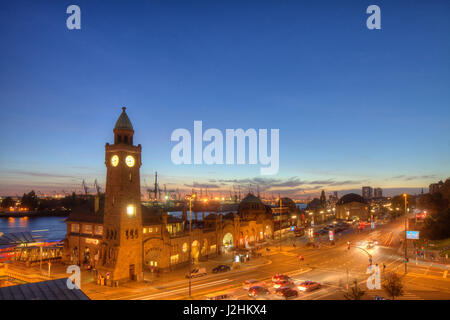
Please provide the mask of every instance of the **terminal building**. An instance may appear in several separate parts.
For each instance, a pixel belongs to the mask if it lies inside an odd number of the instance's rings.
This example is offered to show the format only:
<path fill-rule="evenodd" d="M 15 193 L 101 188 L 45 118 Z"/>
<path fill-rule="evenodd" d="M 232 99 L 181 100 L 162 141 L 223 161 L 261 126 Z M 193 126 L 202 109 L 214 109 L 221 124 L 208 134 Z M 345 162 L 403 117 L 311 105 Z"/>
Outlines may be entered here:
<path fill-rule="evenodd" d="M 336 205 L 335 215 L 337 219 L 351 220 L 358 220 L 365 221 L 369 219 L 369 205 L 365 199 L 359 195 L 354 193 L 349 193 L 340 198 Z"/>
<path fill-rule="evenodd" d="M 230 212 L 210 213 L 200 219 L 196 219 L 189 223 L 188 213 L 185 208 L 180 216 L 174 216 L 157 207 L 146 207 L 141 204 L 140 169 L 142 164 L 141 155 L 141 145 L 133 145 L 134 129 L 124 108 L 114 127 L 114 143 L 105 145 L 106 184 L 105 197 L 103 201 L 96 198 L 94 203 L 71 213 L 67 220 L 67 234 L 64 243 L 63 260 L 67 263 L 79 265 L 97 270 L 99 278 L 107 279 L 108 284 L 130 280 L 142 281 L 144 270 L 151 268 L 168 270 L 188 264 L 190 256 L 194 264 L 218 255 L 229 254 L 231 260 L 236 249 L 249 249 L 260 243 L 273 238 L 274 230 L 274 220 L 271 208 L 263 203 L 259 198 L 250 193 Z"/>

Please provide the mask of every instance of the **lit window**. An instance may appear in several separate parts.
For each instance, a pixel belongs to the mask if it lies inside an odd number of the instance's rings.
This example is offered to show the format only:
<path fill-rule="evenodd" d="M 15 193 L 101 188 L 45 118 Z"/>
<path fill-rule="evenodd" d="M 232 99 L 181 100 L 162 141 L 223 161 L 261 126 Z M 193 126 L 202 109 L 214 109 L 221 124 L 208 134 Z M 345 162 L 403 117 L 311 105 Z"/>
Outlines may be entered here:
<path fill-rule="evenodd" d="M 72 224 L 71 227 L 71 232 L 78 233 L 79 231 L 79 224 Z"/>
<path fill-rule="evenodd" d="M 99 225 L 98 224 L 95 228 L 95 234 L 98 235 L 102 235 L 103 233 L 103 226 Z"/>
<path fill-rule="evenodd" d="M 149 233 L 152 233 L 153 232 L 153 228 L 149 228 Z"/>
<path fill-rule="evenodd" d="M 182 250 L 185 254 L 187 252 L 188 248 L 188 247 L 187 243 L 183 243 L 182 248 Z"/>
<path fill-rule="evenodd" d="M 92 225 L 88 224 L 86 225 L 84 225 L 83 228 L 83 233 L 90 234 L 92 234 Z"/>
<path fill-rule="evenodd" d="M 147 228 L 143 228 L 143 233 L 146 234 L 147 232 Z"/>
<path fill-rule="evenodd" d="M 177 253 L 176 255 L 172 255 L 170 258 L 171 264 L 175 264 L 178 263 L 179 259 L 179 255 Z"/>

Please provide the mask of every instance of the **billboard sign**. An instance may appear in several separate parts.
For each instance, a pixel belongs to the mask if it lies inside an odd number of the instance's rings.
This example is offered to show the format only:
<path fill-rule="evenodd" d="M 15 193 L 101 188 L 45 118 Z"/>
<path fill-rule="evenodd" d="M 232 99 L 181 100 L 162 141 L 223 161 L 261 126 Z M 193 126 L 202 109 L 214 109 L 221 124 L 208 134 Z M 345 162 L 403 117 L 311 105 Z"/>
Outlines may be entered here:
<path fill-rule="evenodd" d="M 407 231 L 406 234 L 406 238 L 408 239 L 412 239 L 416 240 L 419 239 L 419 231 Z"/>

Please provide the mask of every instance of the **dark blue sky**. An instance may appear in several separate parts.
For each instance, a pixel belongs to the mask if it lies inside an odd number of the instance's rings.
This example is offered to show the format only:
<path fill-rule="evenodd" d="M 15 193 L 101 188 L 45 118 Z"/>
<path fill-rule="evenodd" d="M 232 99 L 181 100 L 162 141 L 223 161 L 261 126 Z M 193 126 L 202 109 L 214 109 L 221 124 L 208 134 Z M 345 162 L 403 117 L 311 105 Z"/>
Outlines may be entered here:
<path fill-rule="evenodd" d="M 59 1 L 9 1 L 2 4 L 0 11 L 1 48 L 0 53 L 0 194 L 21 193 L 32 188 L 43 191 L 80 189 L 81 179 L 105 181 L 104 144 L 112 141 L 112 128 L 124 105 L 135 128 L 135 142 L 143 145 L 142 184 L 151 184 L 155 169 L 160 173 L 162 182 L 170 188 L 196 184 L 230 189 L 231 181 L 247 186 L 249 182 L 259 183 L 262 189 L 281 190 L 299 196 L 324 188 L 328 191 L 359 188 L 363 185 L 379 186 L 384 188 L 425 187 L 430 183 L 450 175 L 450 2 L 446 1 L 190 1 Z M 280 128 L 280 170 L 277 176 L 264 177 L 259 175 L 259 166 L 175 166 L 170 159 L 172 131 L 177 128 L 193 129 L 193 120 L 202 120 L 204 128 L 256 128 Z M 75 3 L 81 7 L 81 30 L 67 30 L 66 25 L 66 7 Z M 365 10 L 372 3 L 381 7 L 381 30 L 367 30 Z"/>

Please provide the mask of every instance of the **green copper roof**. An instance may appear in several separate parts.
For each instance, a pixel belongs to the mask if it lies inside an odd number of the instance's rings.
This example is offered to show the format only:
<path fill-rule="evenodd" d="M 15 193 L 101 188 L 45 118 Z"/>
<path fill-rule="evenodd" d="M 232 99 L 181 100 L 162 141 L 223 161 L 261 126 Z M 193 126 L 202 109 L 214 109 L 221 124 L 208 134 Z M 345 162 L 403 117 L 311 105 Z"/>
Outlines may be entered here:
<path fill-rule="evenodd" d="M 126 109 L 124 106 L 122 109 L 123 111 L 119 117 L 116 123 L 114 128 L 115 130 L 118 129 L 133 130 L 133 127 L 130 120 L 125 111 Z"/>
<path fill-rule="evenodd" d="M 262 201 L 257 197 L 250 193 L 240 202 L 243 203 L 262 203 Z"/>

